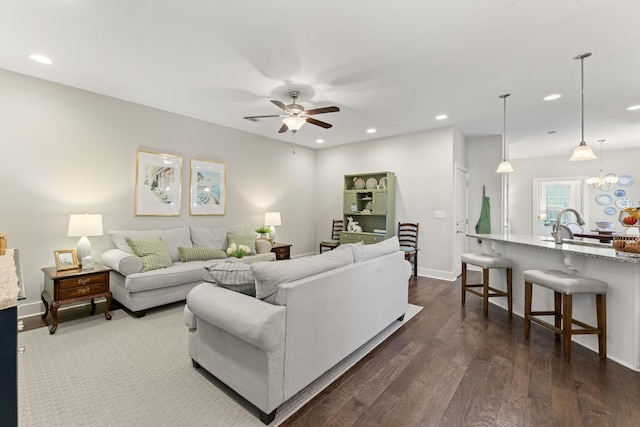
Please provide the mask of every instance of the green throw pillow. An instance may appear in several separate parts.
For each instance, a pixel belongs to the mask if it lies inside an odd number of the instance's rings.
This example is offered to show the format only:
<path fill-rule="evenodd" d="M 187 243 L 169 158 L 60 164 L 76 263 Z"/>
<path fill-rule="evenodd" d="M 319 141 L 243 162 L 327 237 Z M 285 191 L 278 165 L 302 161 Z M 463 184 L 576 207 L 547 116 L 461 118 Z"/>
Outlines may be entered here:
<path fill-rule="evenodd" d="M 256 243 L 256 239 L 255 235 L 239 235 L 231 233 L 227 233 L 227 238 L 229 247 L 233 243 L 235 243 L 237 247 L 244 245 L 248 246 L 251 250 L 251 252 L 244 255 L 256 255 L 256 249 L 255 245 Z"/>
<path fill-rule="evenodd" d="M 133 240 L 126 237 L 124 238 L 136 256 L 140 257 L 143 265 L 142 272 L 168 267 L 168 266 L 172 265 L 172 258 L 166 247 L 160 238 L 158 238 L 147 240 Z"/>
<path fill-rule="evenodd" d="M 238 262 L 222 262 L 205 269 L 209 272 L 202 279 L 216 284 L 221 287 L 254 297 L 256 296 L 255 281 L 250 265 Z"/>
<path fill-rule="evenodd" d="M 222 259 L 227 258 L 226 252 L 221 249 L 210 248 L 202 247 L 179 247 L 178 249 L 179 251 L 181 262 L 198 261 L 208 260 L 215 259 Z"/>

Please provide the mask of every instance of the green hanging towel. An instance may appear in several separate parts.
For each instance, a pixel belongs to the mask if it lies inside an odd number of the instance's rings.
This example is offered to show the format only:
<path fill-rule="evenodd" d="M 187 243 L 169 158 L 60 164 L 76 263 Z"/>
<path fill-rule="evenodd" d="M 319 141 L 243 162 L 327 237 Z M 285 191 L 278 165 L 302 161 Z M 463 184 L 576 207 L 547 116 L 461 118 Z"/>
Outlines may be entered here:
<path fill-rule="evenodd" d="M 485 186 L 483 186 L 483 190 L 482 205 L 481 213 L 477 223 L 475 227 L 476 233 L 481 234 L 491 234 L 490 219 L 490 206 L 489 197 L 486 196 L 485 190 Z"/>

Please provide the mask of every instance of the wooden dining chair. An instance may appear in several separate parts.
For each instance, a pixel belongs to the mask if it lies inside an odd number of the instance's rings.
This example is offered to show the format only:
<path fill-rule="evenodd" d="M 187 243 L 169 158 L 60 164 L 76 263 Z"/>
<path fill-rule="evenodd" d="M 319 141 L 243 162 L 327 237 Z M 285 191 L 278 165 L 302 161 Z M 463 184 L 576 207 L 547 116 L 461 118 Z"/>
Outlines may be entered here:
<path fill-rule="evenodd" d="M 324 248 L 331 250 L 337 248 L 340 244 L 340 232 L 344 230 L 344 220 L 338 220 L 334 219 L 332 222 L 331 239 L 325 240 L 320 243 L 319 252 L 322 253 Z"/>
<path fill-rule="evenodd" d="M 397 235 L 399 240 L 400 248 L 405 254 L 405 259 L 413 264 L 413 275 L 417 277 L 418 263 L 418 239 L 419 223 L 403 223 L 399 222 Z"/>

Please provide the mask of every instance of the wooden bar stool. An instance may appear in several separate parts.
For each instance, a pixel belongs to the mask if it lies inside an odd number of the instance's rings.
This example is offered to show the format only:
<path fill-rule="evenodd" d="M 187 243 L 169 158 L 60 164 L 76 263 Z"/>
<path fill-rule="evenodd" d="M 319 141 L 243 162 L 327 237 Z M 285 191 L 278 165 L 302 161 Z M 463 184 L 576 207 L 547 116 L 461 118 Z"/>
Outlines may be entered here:
<path fill-rule="evenodd" d="M 461 291 L 462 289 L 461 299 L 462 305 L 465 305 L 466 291 L 483 298 L 483 308 L 484 316 L 488 317 L 488 298 L 493 297 L 507 297 L 508 305 L 508 312 L 511 317 L 512 313 L 512 267 L 513 263 L 510 259 L 496 255 L 490 254 L 480 254 L 469 253 L 461 255 L 462 267 Z M 506 292 L 489 286 L 489 269 L 506 268 L 506 281 L 507 288 Z M 482 284 L 467 284 L 467 264 L 478 266 L 482 268 L 483 280 Z M 475 290 L 475 288 L 482 288 L 482 292 Z"/>
<path fill-rule="evenodd" d="M 524 274 L 525 286 L 525 303 L 524 332 L 526 340 L 530 335 L 530 327 L 532 321 L 550 330 L 563 337 L 563 351 L 565 359 L 569 362 L 571 354 L 571 336 L 577 334 L 598 334 L 599 359 L 606 360 L 606 295 L 608 284 L 600 280 L 583 277 L 561 271 L 551 270 L 525 270 Z M 572 318 L 572 298 L 573 294 L 596 294 L 597 328 Z M 532 311 L 532 284 L 545 287 L 554 291 L 554 311 Z M 536 316 L 554 316 L 554 325 L 540 319 Z M 577 325 L 581 328 L 572 329 L 572 324 Z"/>

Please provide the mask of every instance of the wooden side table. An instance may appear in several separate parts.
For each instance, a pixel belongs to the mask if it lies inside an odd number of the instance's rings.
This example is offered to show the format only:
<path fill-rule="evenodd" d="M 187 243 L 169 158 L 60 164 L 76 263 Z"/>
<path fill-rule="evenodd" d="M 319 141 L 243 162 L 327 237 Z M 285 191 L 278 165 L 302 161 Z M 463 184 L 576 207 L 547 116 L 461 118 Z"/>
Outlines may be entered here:
<path fill-rule="evenodd" d="M 91 299 L 91 316 L 95 313 L 96 305 L 93 298 L 106 297 L 106 302 L 104 314 L 107 320 L 112 319 L 109 310 L 112 299 L 112 294 L 109 289 L 109 278 L 111 269 L 100 264 L 96 263 L 94 268 L 90 270 L 83 270 L 79 269 L 62 271 L 56 271 L 56 267 L 41 268 L 45 275 L 45 285 L 41 297 L 46 310 L 42 316 L 46 321 L 47 314 L 51 313 L 53 320 L 53 324 L 50 330 L 50 334 L 54 334 L 57 328 L 58 323 L 57 312 L 60 305 Z"/>
<path fill-rule="evenodd" d="M 293 244 L 281 243 L 275 243 L 272 247 L 271 252 L 275 253 L 276 255 L 276 260 L 285 260 L 290 259 L 290 249 L 292 245 Z"/>

